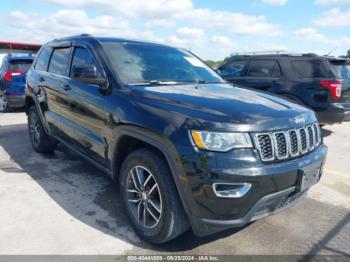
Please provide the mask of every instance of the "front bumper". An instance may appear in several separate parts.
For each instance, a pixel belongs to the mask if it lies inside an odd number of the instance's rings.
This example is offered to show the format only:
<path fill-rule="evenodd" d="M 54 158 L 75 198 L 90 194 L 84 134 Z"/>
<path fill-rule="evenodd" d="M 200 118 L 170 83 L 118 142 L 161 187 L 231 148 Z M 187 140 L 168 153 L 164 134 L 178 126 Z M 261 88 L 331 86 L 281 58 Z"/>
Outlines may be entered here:
<path fill-rule="evenodd" d="M 276 214 L 284 210 L 293 206 L 303 199 L 306 195 L 306 191 L 302 192 L 297 191 L 296 187 L 292 187 L 287 189 L 262 197 L 249 211 L 246 215 L 241 218 L 230 220 L 220 220 L 200 218 L 196 217 L 192 217 L 194 227 L 192 227 L 194 232 L 198 235 L 206 235 L 221 231 L 225 229 L 236 227 L 242 227 L 247 224 L 262 218 Z"/>
<path fill-rule="evenodd" d="M 327 109 L 327 110 L 320 111 L 316 111 L 317 118 L 319 123 L 322 124 L 329 124 L 340 123 L 348 121 L 350 121 L 350 104 L 336 103 L 332 104 L 330 104 L 330 105 Z"/>
<path fill-rule="evenodd" d="M 253 150 L 235 150 L 228 154 L 224 153 L 201 152 L 194 155 L 183 156 L 182 160 L 187 179 L 183 181 L 183 187 L 189 187 L 188 194 L 185 198 L 187 202 L 186 206 L 191 208 L 187 213 L 194 233 L 201 236 L 211 234 L 232 227 L 241 227 L 252 221 L 277 213 L 295 204 L 301 199 L 305 192 L 299 192 L 298 187 L 302 170 L 311 165 L 319 165 L 322 171 L 327 152 L 327 147 L 321 144 L 318 148 L 308 154 L 298 158 L 284 162 L 268 164 L 260 163 Z M 241 198 L 221 198 L 216 196 L 212 188 L 213 183 L 244 183 L 246 182 L 252 184 L 252 187 L 248 193 Z"/>

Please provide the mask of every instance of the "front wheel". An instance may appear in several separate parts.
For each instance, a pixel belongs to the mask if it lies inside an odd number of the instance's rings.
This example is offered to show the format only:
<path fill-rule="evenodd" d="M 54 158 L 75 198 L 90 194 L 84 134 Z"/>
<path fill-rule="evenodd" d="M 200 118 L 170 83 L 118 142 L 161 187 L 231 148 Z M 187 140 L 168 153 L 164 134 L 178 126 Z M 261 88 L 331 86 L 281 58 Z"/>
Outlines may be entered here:
<path fill-rule="evenodd" d="M 52 153 L 55 149 L 57 146 L 57 141 L 52 137 L 47 134 L 44 128 L 42 123 L 35 106 L 33 106 L 29 109 L 28 118 L 28 128 L 30 140 L 33 148 L 36 152 L 41 153 Z"/>
<path fill-rule="evenodd" d="M 159 153 L 154 150 L 149 148 L 139 149 L 133 152 L 127 157 L 123 163 L 121 171 L 121 179 L 120 183 L 123 202 L 132 225 L 137 234 L 143 239 L 149 242 L 158 244 L 166 242 L 176 237 L 187 230 L 189 226 L 187 218 L 185 214 L 170 172 L 168 165 Z"/>

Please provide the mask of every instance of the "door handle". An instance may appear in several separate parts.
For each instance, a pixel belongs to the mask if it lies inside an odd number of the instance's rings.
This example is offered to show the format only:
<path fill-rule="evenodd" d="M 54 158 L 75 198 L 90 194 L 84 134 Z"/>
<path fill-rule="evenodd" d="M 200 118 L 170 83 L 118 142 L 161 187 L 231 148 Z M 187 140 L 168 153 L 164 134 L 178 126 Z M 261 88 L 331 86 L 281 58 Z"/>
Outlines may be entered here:
<path fill-rule="evenodd" d="M 70 91 L 72 89 L 70 85 L 67 84 L 63 86 L 63 89 L 66 91 Z"/>
<path fill-rule="evenodd" d="M 44 77 L 40 77 L 39 80 L 40 84 L 41 83 L 45 81 L 45 78 Z"/>

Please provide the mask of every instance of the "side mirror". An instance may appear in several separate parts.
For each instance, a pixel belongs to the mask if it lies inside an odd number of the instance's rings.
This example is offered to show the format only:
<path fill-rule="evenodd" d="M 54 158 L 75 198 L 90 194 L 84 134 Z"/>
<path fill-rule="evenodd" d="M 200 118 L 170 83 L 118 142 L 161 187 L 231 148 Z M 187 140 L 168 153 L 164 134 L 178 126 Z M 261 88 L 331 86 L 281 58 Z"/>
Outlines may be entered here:
<path fill-rule="evenodd" d="M 102 86 L 106 84 L 107 82 L 105 78 L 98 77 L 97 70 L 96 66 L 92 65 L 80 65 L 78 66 L 73 66 L 71 76 L 72 79 L 78 82 L 83 83 L 97 85 Z"/>

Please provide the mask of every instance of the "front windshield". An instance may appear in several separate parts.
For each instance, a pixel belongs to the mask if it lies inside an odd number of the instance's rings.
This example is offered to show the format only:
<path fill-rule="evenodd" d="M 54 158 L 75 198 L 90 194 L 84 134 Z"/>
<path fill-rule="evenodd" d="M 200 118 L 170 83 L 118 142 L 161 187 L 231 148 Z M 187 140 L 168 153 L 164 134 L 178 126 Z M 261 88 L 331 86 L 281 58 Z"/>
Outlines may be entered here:
<path fill-rule="evenodd" d="M 201 61 L 185 50 L 154 44 L 130 43 L 108 42 L 103 42 L 102 44 L 115 70 L 123 83 L 131 85 L 135 84 L 159 83 L 157 84 L 166 83 L 224 83 L 220 76 Z"/>

